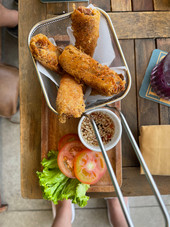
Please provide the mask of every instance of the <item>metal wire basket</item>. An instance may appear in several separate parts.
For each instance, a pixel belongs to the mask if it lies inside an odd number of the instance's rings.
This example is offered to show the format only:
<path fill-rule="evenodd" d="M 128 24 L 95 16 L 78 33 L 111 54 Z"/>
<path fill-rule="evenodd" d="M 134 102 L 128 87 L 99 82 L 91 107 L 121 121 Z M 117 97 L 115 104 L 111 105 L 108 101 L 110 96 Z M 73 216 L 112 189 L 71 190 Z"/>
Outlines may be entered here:
<path fill-rule="evenodd" d="M 126 74 L 125 78 L 126 82 L 126 86 L 124 91 L 118 94 L 111 97 L 107 97 L 107 99 L 103 100 L 96 100 L 96 102 L 90 104 L 86 103 L 86 111 L 91 109 L 113 103 L 122 99 L 126 96 L 130 89 L 131 85 L 131 77 L 126 61 L 119 42 L 111 20 L 107 13 L 101 9 L 97 8 L 104 17 L 106 21 L 109 28 L 109 32 L 111 37 L 112 44 L 114 48 L 115 54 L 115 58 L 110 66 L 111 67 L 118 67 L 122 66 L 126 68 Z M 41 33 L 45 35 L 49 38 L 53 38 L 58 46 L 65 46 L 69 45 L 69 37 L 67 33 L 67 27 L 71 26 L 71 12 L 66 14 L 42 21 L 36 24 L 31 30 L 28 37 L 28 45 L 29 47 L 31 38 L 37 34 Z M 58 89 L 53 82 L 41 73 L 37 68 L 36 63 L 34 58 L 32 57 L 37 73 L 47 104 L 51 110 L 57 114 L 56 107 L 56 102 L 55 102 L 57 95 L 57 91 Z"/>

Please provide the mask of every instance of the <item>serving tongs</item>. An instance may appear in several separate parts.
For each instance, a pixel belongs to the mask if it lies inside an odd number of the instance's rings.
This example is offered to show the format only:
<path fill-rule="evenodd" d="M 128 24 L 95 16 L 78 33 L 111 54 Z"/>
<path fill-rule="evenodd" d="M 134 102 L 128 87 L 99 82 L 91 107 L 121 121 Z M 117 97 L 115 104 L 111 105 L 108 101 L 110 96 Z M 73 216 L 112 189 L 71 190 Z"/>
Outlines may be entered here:
<path fill-rule="evenodd" d="M 153 191 L 163 214 L 166 221 L 166 227 L 170 227 L 170 220 L 169 215 L 160 193 L 152 176 L 145 162 L 140 150 L 134 137 L 122 112 L 115 107 L 111 107 L 107 105 L 105 107 L 109 108 L 117 112 L 122 120 L 122 124 L 124 128 L 133 147 L 137 157 L 143 169 L 147 179 Z M 102 153 L 109 173 L 117 196 L 119 200 L 122 209 L 128 225 L 130 227 L 134 227 L 123 197 L 123 195 L 121 191 L 118 183 L 113 169 L 104 146 L 99 132 L 95 122 L 92 117 L 91 118 L 87 111 L 86 113 L 82 114 L 87 117 L 88 117 L 92 125 L 100 148 Z"/>

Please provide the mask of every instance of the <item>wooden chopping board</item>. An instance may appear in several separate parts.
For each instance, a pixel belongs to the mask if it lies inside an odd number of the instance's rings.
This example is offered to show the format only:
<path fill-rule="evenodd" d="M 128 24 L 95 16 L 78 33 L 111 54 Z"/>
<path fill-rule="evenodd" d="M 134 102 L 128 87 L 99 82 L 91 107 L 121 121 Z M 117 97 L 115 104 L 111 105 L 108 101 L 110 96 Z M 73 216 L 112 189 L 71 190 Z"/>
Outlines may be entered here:
<path fill-rule="evenodd" d="M 53 150 L 57 150 L 58 142 L 61 137 L 69 133 L 78 133 L 77 127 L 78 128 L 79 119 L 70 118 L 65 124 L 61 124 L 58 119 L 58 116 L 49 109 L 44 98 L 44 96 L 42 102 L 41 124 L 41 160 L 46 157 L 47 157 L 48 151 Z M 121 145 L 121 141 L 119 141 L 119 143 L 112 149 L 108 151 L 107 152 L 109 158 L 115 173 L 115 174 L 120 187 L 122 183 L 122 162 Z M 95 184 L 90 187 L 88 191 L 89 192 L 113 192 L 114 190 L 108 171 L 106 171 L 105 175 Z M 120 102 L 116 102 L 118 103 L 112 104 L 120 108 Z"/>

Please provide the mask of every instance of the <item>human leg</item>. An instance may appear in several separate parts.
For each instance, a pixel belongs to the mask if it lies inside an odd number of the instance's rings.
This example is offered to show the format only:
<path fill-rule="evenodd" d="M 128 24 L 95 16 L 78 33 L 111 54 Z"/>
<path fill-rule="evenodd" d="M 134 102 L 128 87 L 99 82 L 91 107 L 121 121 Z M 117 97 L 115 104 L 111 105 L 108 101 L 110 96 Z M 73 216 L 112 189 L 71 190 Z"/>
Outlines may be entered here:
<path fill-rule="evenodd" d="M 52 227 L 71 227 L 72 212 L 71 205 L 71 200 L 62 200 L 64 201 L 60 201 L 59 200 L 58 205 L 55 206 L 56 210 L 56 214 Z"/>
<path fill-rule="evenodd" d="M 111 198 L 106 200 L 107 202 L 108 216 L 110 217 L 110 221 L 112 225 L 112 227 L 128 227 L 128 225 L 125 218 L 121 207 L 119 202 L 118 198 Z M 128 207 L 128 198 L 126 197 L 124 197 L 125 202 Z"/>
<path fill-rule="evenodd" d="M 14 10 L 11 10 L 6 8 L 0 3 L 0 27 L 5 27 L 3 26 L 10 27 L 15 27 L 18 23 L 18 11 Z"/>

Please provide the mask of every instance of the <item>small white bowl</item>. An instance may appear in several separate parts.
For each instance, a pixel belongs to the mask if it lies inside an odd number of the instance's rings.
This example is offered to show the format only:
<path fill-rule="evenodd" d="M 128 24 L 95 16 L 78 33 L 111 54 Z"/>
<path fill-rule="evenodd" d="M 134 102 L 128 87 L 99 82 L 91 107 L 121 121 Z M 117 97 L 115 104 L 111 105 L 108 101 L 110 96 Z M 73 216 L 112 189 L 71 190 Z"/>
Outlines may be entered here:
<path fill-rule="evenodd" d="M 116 114 L 110 110 L 109 110 L 105 108 L 99 108 L 86 112 L 86 114 L 90 114 L 94 112 L 102 112 L 106 114 L 111 118 L 113 122 L 115 127 L 115 131 L 113 136 L 110 142 L 106 144 L 104 144 L 106 151 L 111 149 L 112 148 L 116 146 L 116 145 L 119 141 L 121 137 L 122 131 L 122 126 L 120 121 Z M 81 127 L 82 123 L 85 118 L 85 116 L 84 116 L 80 119 L 78 127 L 78 134 L 81 141 L 84 145 L 85 146 L 89 149 L 95 151 L 101 151 L 99 146 L 95 146 L 91 145 L 85 141 L 81 134 Z"/>

